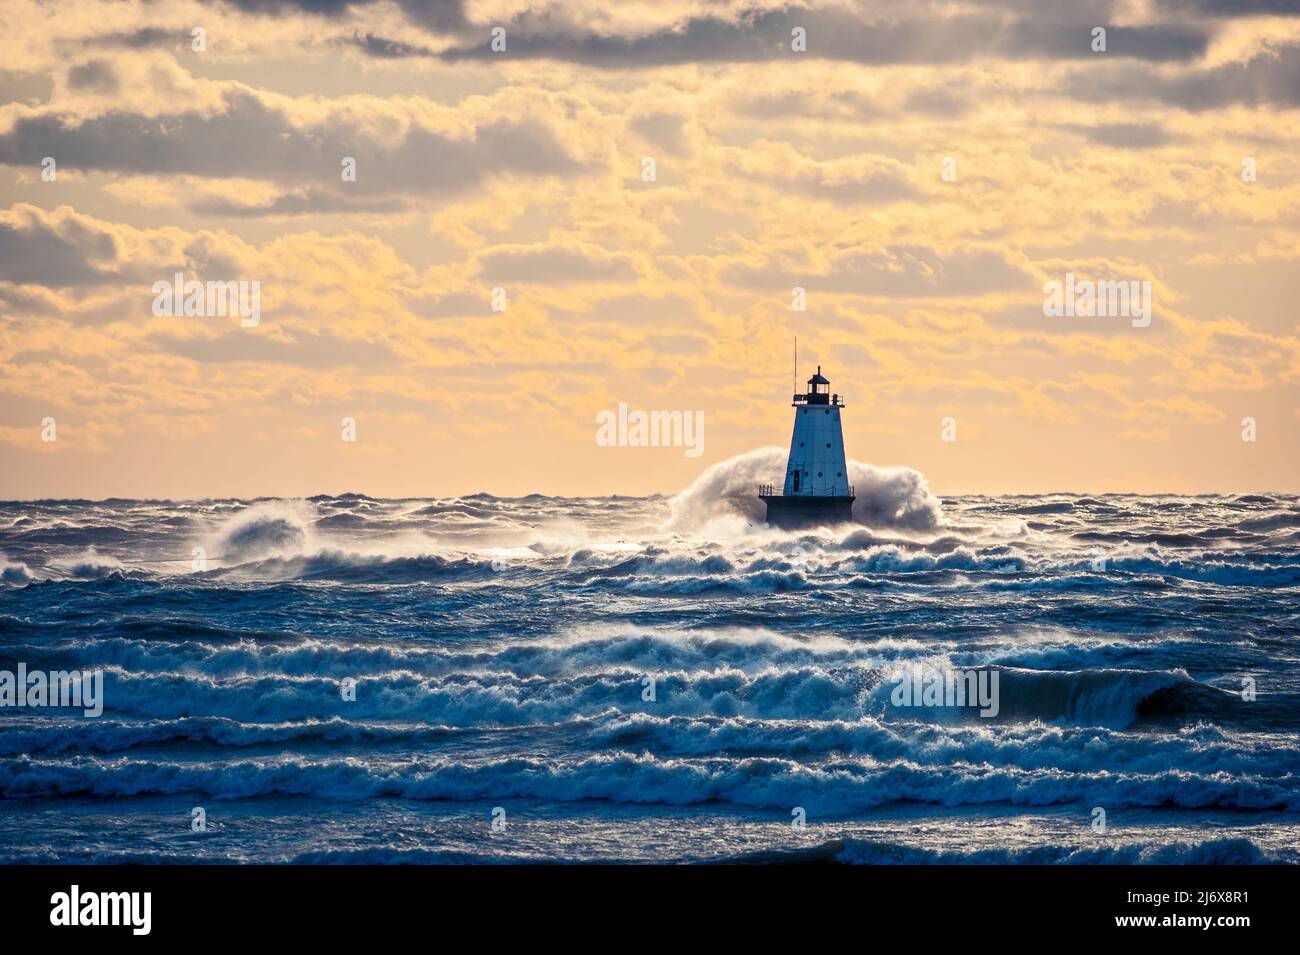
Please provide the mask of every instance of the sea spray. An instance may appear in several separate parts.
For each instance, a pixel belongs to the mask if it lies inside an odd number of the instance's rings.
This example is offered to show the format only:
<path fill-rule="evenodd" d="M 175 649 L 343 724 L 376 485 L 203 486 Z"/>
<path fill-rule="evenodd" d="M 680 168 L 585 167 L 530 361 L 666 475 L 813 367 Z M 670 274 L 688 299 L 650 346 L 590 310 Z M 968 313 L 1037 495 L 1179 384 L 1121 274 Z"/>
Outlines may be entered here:
<path fill-rule="evenodd" d="M 765 520 L 764 504 L 757 497 L 760 484 L 779 484 L 786 462 L 787 451 L 778 447 L 766 447 L 739 455 L 706 468 L 692 485 L 670 500 L 672 528 L 685 532 L 697 530 L 720 518 L 737 515 L 755 524 Z M 930 492 L 925 477 L 913 469 L 902 467 L 880 468 L 849 460 L 849 482 L 854 488 L 856 499 L 853 505 L 853 520 L 867 525 L 914 531 L 931 531 L 943 525 L 942 502 Z"/>
<path fill-rule="evenodd" d="M 308 543 L 308 527 L 312 518 L 309 506 L 302 502 L 279 501 L 255 504 L 231 518 L 220 531 L 212 552 L 229 562 L 303 553 Z"/>

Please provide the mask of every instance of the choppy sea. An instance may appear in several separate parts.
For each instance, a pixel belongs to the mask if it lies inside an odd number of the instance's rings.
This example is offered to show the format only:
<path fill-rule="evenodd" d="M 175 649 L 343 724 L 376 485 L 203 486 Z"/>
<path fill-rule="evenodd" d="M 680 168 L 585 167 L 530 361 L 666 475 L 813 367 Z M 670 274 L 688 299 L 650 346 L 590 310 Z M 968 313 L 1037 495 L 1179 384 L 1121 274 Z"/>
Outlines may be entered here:
<path fill-rule="evenodd" d="M 1285 495 L 932 497 L 914 472 L 856 467 L 859 525 L 785 534 L 762 525 L 754 479 L 779 450 L 715 468 L 678 497 L 377 499 L 357 494 L 293 499 L 0 502 L 0 670 L 102 672 L 102 715 L 67 708 L 0 706 L 0 862 L 208 862 L 825 861 L 880 863 L 1300 862 L 1300 499 Z M 895 705 L 898 672 L 997 674 L 1001 706 L 991 719 L 966 708 Z"/>

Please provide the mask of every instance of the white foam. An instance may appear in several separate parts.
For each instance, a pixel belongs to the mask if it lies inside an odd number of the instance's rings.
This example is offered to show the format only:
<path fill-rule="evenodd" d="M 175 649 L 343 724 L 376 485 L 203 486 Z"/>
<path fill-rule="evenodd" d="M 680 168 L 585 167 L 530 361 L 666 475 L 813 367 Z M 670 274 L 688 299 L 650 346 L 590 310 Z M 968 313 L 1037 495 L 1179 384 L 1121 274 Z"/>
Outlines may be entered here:
<path fill-rule="evenodd" d="M 757 497 L 758 486 L 765 483 L 780 485 L 783 480 L 787 451 L 778 447 L 764 447 L 729 459 L 707 468 L 692 485 L 671 499 L 672 527 L 682 532 L 716 528 L 718 519 L 739 518 L 754 525 L 765 522 L 765 506 Z M 913 530 L 932 530 L 943 525 L 942 503 L 930 491 L 923 475 L 907 467 L 880 468 L 850 460 L 847 466 L 856 497 L 853 507 L 854 520 L 868 525 Z"/>

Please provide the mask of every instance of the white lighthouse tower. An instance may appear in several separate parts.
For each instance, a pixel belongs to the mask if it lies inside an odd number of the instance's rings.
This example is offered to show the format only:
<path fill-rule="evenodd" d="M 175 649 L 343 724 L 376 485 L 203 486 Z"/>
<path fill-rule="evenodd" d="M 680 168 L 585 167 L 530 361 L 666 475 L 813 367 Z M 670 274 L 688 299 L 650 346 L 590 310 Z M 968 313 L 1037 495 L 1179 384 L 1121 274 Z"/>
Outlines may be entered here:
<path fill-rule="evenodd" d="M 851 516 L 854 494 L 848 480 L 840 413 L 844 406 L 840 396 L 830 394 L 829 379 L 823 377 L 819 365 L 816 374 L 809 379 L 807 394 L 794 394 L 791 404 L 796 410 L 784 485 L 779 495 L 770 484 L 760 488 L 760 498 L 767 503 L 767 523 L 784 529 L 848 522 Z"/>

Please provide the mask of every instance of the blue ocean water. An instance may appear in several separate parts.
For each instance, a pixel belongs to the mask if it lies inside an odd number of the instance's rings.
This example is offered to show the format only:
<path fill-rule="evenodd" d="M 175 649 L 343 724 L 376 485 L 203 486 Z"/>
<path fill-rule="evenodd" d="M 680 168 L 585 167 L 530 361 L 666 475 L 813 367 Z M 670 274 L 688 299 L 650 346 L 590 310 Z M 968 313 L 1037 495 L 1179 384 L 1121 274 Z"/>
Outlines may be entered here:
<path fill-rule="evenodd" d="M 102 670 L 104 711 L 95 719 L 70 709 L 0 707 L 0 862 L 391 861 L 1295 862 L 1300 861 L 1300 622 L 1300 500 L 1291 495 L 930 498 L 905 472 L 858 476 L 862 526 L 783 534 L 762 526 L 742 480 L 705 479 L 680 497 L 379 500 L 360 495 L 284 500 L 6 502 L 0 505 L 0 670 Z M 1001 712 L 991 720 L 962 709 L 894 706 L 890 673 L 918 665 L 933 673 L 978 668 L 1000 675 Z M 207 831 L 191 830 L 201 806 Z"/>

